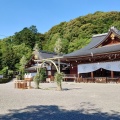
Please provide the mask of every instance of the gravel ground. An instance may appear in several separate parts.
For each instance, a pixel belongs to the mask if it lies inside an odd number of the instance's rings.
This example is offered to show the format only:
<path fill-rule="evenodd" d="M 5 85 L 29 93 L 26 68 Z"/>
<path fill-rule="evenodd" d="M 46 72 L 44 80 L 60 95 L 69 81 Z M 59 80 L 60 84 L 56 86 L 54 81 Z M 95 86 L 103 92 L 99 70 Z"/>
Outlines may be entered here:
<path fill-rule="evenodd" d="M 57 91 L 56 88 L 56 84 L 54 83 L 43 83 L 40 85 L 41 89 L 34 89 L 34 86 L 35 88 L 33 81 L 32 84 L 33 88 L 31 89 L 15 89 L 14 86 L 14 81 L 11 82 L 6 84 L 0 84 L 0 120 L 120 120 L 120 84 L 111 83 L 107 84 L 93 83 L 80 83 L 64 82 L 62 83 L 63 89 L 62 91 Z"/>

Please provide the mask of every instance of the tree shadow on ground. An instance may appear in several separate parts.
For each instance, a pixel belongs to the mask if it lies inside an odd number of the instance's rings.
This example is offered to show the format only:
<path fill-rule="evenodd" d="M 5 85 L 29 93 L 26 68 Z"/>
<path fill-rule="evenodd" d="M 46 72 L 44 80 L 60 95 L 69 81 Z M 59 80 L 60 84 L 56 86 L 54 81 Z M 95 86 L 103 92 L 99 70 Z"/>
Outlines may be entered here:
<path fill-rule="evenodd" d="M 44 106 L 43 105 L 35 106 L 29 106 L 25 108 L 17 110 L 9 110 L 10 113 L 8 114 L 2 115 L 0 116 L 0 120 L 120 120 L 120 113 L 115 111 L 112 111 L 112 114 L 106 112 L 106 113 L 101 112 L 99 108 L 97 109 L 92 108 L 92 104 L 90 107 L 90 109 L 85 109 L 85 108 L 83 109 L 85 103 L 82 103 L 81 106 L 82 109 L 76 110 L 68 110 L 62 109 L 57 106 L 53 105 L 47 106 L 48 105 Z M 90 111 L 93 111 L 91 114 Z M 89 104 L 88 102 L 87 104 Z"/>
<path fill-rule="evenodd" d="M 78 90 L 83 89 L 78 87 L 74 87 L 72 88 L 62 88 L 62 91 L 74 90 Z M 44 90 L 57 90 L 57 87 L 53 87 L 43 88 L 42 87 L 39 89 Z"/>

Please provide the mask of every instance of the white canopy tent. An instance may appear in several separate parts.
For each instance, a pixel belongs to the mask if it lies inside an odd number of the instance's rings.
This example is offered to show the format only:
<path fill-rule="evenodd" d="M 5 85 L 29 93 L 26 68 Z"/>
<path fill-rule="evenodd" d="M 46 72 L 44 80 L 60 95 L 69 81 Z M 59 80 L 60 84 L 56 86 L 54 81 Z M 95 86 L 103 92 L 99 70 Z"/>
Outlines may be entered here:
<path fill-rule="evenodd" d="M 79 64 L 78 67 L 78 74 L 81 73 L 86 73 L 95 71 L 101 68 L 112 71 L 120 71 L 120 61 L 115 61 L 111 62 L 105 62 L 95 63 L 83 64 Z"/>

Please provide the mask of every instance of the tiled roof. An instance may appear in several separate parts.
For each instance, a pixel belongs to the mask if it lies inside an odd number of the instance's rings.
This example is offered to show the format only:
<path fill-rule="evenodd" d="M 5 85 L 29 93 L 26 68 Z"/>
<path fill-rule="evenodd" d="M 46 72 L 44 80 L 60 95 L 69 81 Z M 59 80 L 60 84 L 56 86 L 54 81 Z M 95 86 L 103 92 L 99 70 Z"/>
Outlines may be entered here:
<path fill-rule="evenodd" d="M 82 50 L 86 50 L 90 49 L 94 47 L 103 41 L 103 40 L 107 35 L 108 34 L 103 34 L 99 36 L 93 36 L 91 41 L 88 45 L 83 48 L 82 49 Z"/>
<path fill-rule="evenodd" d="M 57 54 L 53 52 L 49 52 L 41 50 L 37 51 L 39 50 L 35 50 L 33 53 L 33 55 L 37 56 L 37 59 L 41 60 L 42 59 L 52 58 L 56 56 L 57 56 Z"/>
<path fill-rule="evenodd" d="M 74 56 L 85 55 L 90 52 L 88 51 L 93 48 L 97 45 L 102 42 L 102 41 L 106 36 L 106 34 L 105 34 L 101 36 L 93 36 L 91 41 L 88 45 L 83 48 L 68 54 L 64 55 L 64 57 L 70 56 Z"/>
<path fill-rule="evenodd" d="M 39 53 L 39 57 L 42 59 L 52 58 L 57 55 L 57 54 L 53 52 L 49 52 L 40 50 Z"/>
<path fill-rule="evenodd" d="M 88 50 L 82 51 L 76 51 L 73 53 L 65 55 L 64 57 L 74 57 L 81 56 L 94 54 L 92 55 L 96 54 L 105 53 L 111 52 L 120 51 L 120 44 L 117 45 L 105 46 L 104 47 L 96 48 Z"/>
<path fill-rule="evenodd" d="M 109 37 L 110 32 L 113 31 L 118 35 L 120 35 L 120 30 L 119 32 L 116 28 L 112 27 L 108 33 L 107 33 L 96 35 L 93 36 L 91 41 L 88 45 L 83 48 L 68 54 L 64 55 L 64 57 L 74 57 L 87 55 L 91 55 L 91 53 L 96 54 L 105 53 L 117 51 L 120 51 L 120 44 L 116 45 L 114 45 L 104 46 L 99 48 L 95 48 L 95 46 L 99 45 L 101 43 L 105 41 L 103 40 L 105 40 L 108 35 Z"/>

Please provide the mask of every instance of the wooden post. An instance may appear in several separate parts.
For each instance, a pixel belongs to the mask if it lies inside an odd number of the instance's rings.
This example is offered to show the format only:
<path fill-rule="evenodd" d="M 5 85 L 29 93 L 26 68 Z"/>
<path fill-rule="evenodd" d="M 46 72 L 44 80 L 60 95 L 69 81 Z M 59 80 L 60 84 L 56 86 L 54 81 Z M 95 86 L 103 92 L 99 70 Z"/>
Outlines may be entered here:
<path fill-rule="evenodd" d="M 114 73 L 115 72 L 111 71 L 111 78 L 114 78 Z"/>
<path fill-rule="evenodd" d="M 79 74 L 81 73 L 78 73 L 76 77 L 76 82 L 79 82 L 80 77 Z"/>
<path fill-rule="evenodd" d="M 91 79 L 92 77 L 91 81 L 94 82 L 94 78 L 93 80 L 94 76 L 93 72 L 91 72 Z"/>
<path fill-rule="evenodd" d="M 79 78 L 81 76 L 79 74 L 81 73 L 78 73 L 77 77 Z"/>
<path fill-rule="evenodd" d="M 91 78 L 95 77 L 94 76 L 93 72 L 91 72 Z"/>

